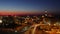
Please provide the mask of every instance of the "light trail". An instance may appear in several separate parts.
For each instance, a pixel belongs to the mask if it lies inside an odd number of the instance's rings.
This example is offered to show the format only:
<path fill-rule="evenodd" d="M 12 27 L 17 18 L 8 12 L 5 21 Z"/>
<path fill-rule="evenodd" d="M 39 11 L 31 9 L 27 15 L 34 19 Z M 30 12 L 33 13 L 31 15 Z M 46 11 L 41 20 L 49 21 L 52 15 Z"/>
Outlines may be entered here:
<path fill-rule="evenodd" d="M 34 27 L 33 31 L 32 29 L 32 34 L 35 34 L 36 28 L 41 25 L 46 25 L 44 24 L 35 24 L 30 28 Z"/>

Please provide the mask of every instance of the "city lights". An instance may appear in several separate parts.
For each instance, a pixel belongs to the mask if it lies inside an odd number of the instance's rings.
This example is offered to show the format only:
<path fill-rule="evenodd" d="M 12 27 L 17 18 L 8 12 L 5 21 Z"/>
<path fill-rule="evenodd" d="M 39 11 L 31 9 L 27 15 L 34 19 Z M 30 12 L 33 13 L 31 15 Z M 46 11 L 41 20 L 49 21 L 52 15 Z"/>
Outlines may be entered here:
<path fill-rule="evenodd" d="M 59 31 L 57 30 L 57 32 L 55 32 L 60 34 L 59 32 L 60 32 L 60 25 L 59 25 L 59 21 L 52 21 L 52 19 L 49 19 L 50 17 L 49 16 L 44 16 L 45 14 L 41 16 L 39 16 L 37 17 L 37 16 L 29 16 L 27 17 L 27 16 L 24 16 L 22 17 L 22 16 L 16 16 L 15 18 L 14 16 L 8 16 L 8 17 L 6 17 L 4 16 L 4 17 L 2 16 L 2 19 L 0 20 L 0 23 L 1 25 L 0 26 L 4 28 L 6 28 L 5 30 L 7 30 L 7 31 L 10 30 L 11 28 L 13 28 L 11 31 L 17 32 L 18 33 L 18 32 L 24 32 L 25 33 L 31 32 L 31 34 L 35 34 L 37 31 L 36 30 L 41 30 L 41 31 L 44 31 L 45 33 L 50 33 L 51 32 L 52 33 L 54 30 L 59 29 Z M 53 20 L 55 20 L 54 18 Z M 52 22 L 54 22 L 53 24 Z M 9 29 L 7 30 L 7 28 Z M 51 17 L 51 18 L 53 18 Z M 42 32 L 41 32 L 42 33 Z"/>

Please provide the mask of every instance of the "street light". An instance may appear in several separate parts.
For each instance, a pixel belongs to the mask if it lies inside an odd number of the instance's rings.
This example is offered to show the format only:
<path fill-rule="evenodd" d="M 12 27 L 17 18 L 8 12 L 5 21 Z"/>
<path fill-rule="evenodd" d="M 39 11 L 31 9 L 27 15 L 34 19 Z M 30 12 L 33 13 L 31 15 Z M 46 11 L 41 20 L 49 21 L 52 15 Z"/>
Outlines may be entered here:
<path fill-rule="evenodd" d="M 17 32 L 17 30 L 14 31 Z"/>
<path fill-rule="evenodd" d="M 0 23 L 2 23 L 2 20 L 0 20 Z"/>

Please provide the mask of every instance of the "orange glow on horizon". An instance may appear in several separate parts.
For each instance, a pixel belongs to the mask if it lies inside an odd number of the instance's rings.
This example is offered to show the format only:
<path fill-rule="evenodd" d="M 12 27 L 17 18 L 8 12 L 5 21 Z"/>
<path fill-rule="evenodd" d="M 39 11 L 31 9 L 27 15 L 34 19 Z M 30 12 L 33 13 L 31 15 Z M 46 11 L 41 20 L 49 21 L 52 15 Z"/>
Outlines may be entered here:
<path fill-rule="evenodd" d="M 35 14 L 40 14 L 40 12 L 36 12 L 30 11 L 0 11 L 0 15 L 21 15 L 32 14 L 30 15 Z"/>

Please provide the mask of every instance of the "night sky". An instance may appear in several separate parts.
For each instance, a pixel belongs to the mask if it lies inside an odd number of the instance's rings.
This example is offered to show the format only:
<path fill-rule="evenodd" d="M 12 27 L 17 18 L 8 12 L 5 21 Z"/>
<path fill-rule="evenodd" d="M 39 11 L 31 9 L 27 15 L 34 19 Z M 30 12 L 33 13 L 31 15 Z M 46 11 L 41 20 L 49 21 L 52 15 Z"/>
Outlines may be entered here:
<path fill-rule="evenodd" d="M 55 12 L 59 13 L 60 9 L 60 0 L 0 0 L 0 12 L 3 11 L 9 11 L 9 10 L 13 12 L 14 11 L 19 12 L 23 11 L 24 12 L 32 12 L 30 11 L 35 12 L 38 11 L 36 12 L 41 12 L 45 10 L 47 10 L 49 12 L 57 13 Z"/>

